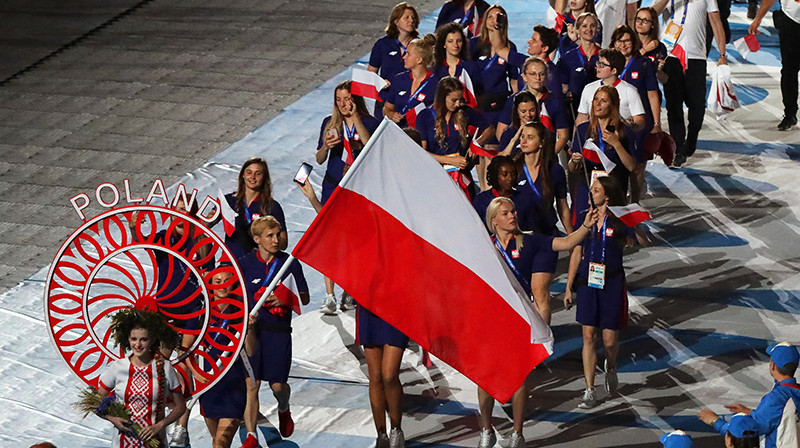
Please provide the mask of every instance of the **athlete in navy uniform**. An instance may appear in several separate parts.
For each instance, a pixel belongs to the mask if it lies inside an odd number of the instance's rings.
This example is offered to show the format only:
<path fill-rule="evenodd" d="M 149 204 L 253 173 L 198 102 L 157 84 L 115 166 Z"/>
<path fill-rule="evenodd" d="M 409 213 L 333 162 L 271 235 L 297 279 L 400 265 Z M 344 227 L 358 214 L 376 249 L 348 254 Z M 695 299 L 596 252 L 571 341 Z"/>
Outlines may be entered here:
<path fill-rule="evenodd" d="M 434 63 L 433 47 L 436 41 L 434 36 L 429 34 L 423 38 L 412 40 L 404 57 L 404 66 L 407 70 L 396 75 L 391 80 L 391 85 L 380 94 L 384 100 L 383 115 L 396 123 L 401 127 L 414 127 L 416 123 L 416 117 L 419 112 L 432 104 L 434 97 L 438 80 L 431 70 Z"/>
<path fill-rule="evenodd" d="M 455 23 L 465 30 L 467 37 L 471 37 L 480 32 L 480 27 L 483 16 L 490 5 L 484 0 L 450 0 L 443 5 L 437 18 L 436 29 L 448 23 Z"/>

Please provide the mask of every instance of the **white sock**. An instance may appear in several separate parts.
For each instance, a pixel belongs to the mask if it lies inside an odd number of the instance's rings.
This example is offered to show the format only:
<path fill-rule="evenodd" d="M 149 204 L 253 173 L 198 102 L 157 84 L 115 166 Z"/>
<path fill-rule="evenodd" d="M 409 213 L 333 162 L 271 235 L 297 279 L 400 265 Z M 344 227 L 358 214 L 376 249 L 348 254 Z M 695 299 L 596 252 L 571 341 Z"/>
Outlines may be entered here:
<path fill-rule="evenodd" d="M 252 435 L 256 440 L 257 442 L 258 440 L 258 434 L 255 432 L 248 432 L 248 435 Z"/>

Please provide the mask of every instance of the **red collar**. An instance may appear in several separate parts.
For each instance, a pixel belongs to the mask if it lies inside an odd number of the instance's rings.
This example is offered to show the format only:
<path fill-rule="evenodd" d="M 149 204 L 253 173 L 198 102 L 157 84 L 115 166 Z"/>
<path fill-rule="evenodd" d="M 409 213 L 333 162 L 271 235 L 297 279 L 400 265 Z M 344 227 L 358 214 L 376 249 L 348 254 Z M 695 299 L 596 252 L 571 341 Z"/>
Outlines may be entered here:
<path fill-rule="evenodd" d="M 587 57 L 590 58 L 599 53 L 599 46 L 595 44 L 594 47 L 595 48 L 593 53 L 591 53 L 593 54 Z M 578 46 L 578 47 L 581 54 L 585 56 L 587 56 L 583 49 L 581 45 Z"/>

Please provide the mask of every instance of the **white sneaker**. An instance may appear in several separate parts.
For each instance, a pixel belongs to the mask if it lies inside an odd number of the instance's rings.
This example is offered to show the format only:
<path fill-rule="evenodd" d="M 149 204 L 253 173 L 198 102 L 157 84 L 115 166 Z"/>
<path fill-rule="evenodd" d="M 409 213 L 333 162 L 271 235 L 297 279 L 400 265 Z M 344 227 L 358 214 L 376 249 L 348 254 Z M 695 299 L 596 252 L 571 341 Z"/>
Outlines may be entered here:
<path fill-rule="evenodd" d="M 593 408 L 597 405 L 597 401 L 595 397 L 595 388 L 593 387 L 589 388 L 587 387 L 584 392 L 583 396 L 578 405 L 579 408 L 584 409 L 589 409 Z"/>
<path fill-rule="evenodd" d="M 380 433 L 376 439 L 375 448 L 389 448 L 389 437 L 385 434 L 387 433 Z"/>
<path fill-rule="evenodd" d="M 606 389 L 609 394 L 616 394 L 618 387 L 618 379 L 616 369 L 609 370 L 607 359 L 604 365 L 605 375 L 604 377 L 605 381 L 605 385 Z"/>
<path fill-rule="evenodd" d="M 399 428 L 392 428 L 389 435 L 389 448 L 405 448 L 405 443 L 403 431 Z"/>
<path fill-rule="evenodd" d="M 337 308 L 335 296 L 332 294 L 327 294 L 320 309 L 320 312 L 326 315 L 335 315 Z"/>
<path fill-rule="evenodd" d="M 169 446 L 174 448 L 185 447 L 189 445 L 189 437 L 187 429 L 180 425 L 176 423 L 174 426 L 170 441 Z"/>
<path fill-rule="evenodd" d="M 493 448 L 497 442 L 497 438 L 495 433 L 493 429 L 481 429 L 480 436 L 480 440 L 477 448 Z"/>
<path fill-rule="evenodd" d="M 508 448 L 521 448 L 525 446 L 525 442 L 524 438 L 522 434 L 515 431 L 513 431 L 509 439 Z"/>
<path fill-rule="evenodd" d="M 340 310 L 344 312 L 355 309 L 355 304 L 353 298 L 344 290 L 341 295 L 340 302 Z"/>

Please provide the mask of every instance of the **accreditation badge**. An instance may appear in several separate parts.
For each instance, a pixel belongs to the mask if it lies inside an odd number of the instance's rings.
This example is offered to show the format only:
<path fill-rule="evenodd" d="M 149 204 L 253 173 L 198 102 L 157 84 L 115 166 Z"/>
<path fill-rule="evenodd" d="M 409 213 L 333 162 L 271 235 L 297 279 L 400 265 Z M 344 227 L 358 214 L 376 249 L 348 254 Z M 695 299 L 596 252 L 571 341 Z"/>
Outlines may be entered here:
<path fill-rule="evenodd" d="M 590 262 L 589 267 L 588 286 L 593 288 L 600 289 L 604 289 L 605 279 L 605 265 L 598 263 Z"/>
<path fill-rule="evenodd" d="M 674 46 L 677 41 L 683 30 L 683 27 L 677 24 L 673 21 L 670 21 L 665 29 L 662 41 L 669 47 Z"/>

